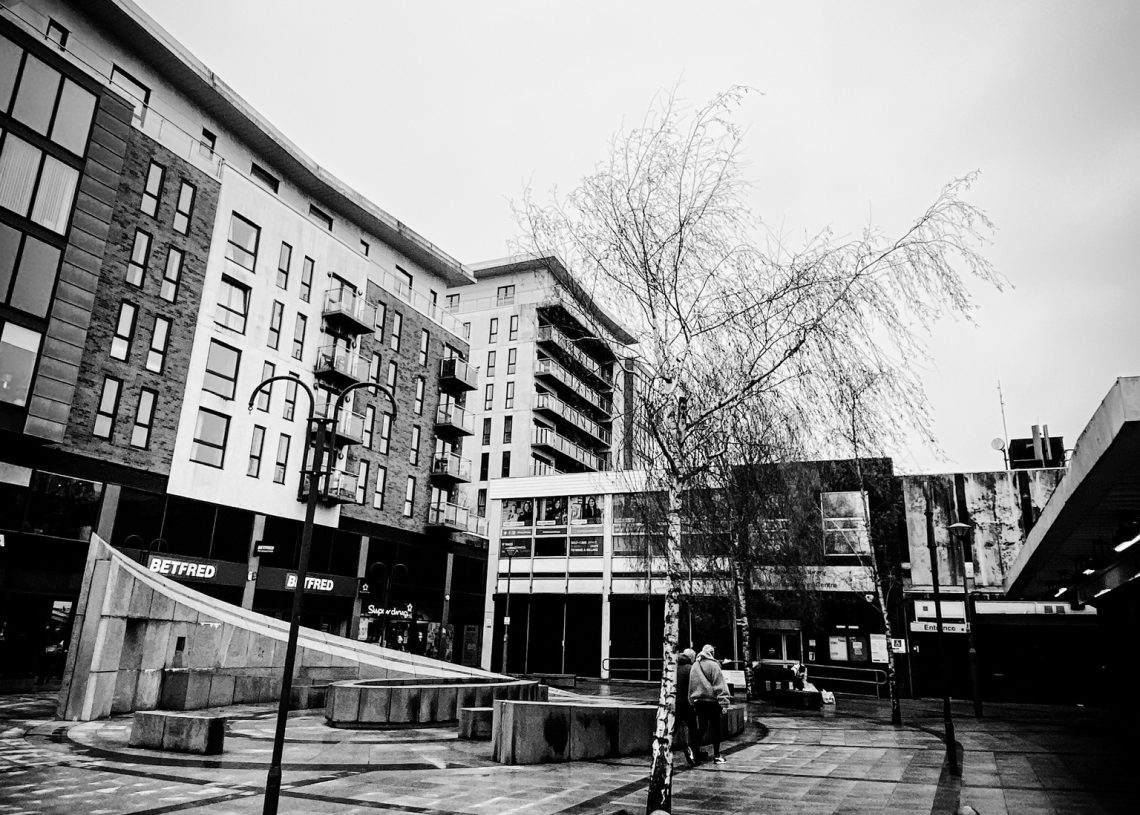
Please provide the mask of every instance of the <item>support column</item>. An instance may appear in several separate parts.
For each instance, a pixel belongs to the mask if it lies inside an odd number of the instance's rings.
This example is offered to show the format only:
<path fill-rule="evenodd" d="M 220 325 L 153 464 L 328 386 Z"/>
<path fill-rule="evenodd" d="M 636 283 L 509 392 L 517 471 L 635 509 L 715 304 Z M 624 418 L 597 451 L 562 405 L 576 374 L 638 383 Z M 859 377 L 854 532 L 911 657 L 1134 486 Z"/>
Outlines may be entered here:
<path fill-rule="evenodd" d="M 110 543 L 117 514 L 121 492 L 121 485 L 106 483 L 104 488 L 96 530 L 96 534 L 105 541 Z"/>
<path fill-rule="evenodd" d="M 266 516 L 262 514 L 255 514 L 252 527 L 247 557 L 247 578 L 243 591 L 241 607 L 252 611 L 258 576 L 260 557 L 257 553 L 257 545 L 263 542 Z"/>
<path fill-rule="evenodd" d="M 441 620 L 441 626 L 445 626 L 450 623 L 451 601 L 452 584 L 453 580 L 454 556 L 454 552 L 448 552 L 447 554 L 443 604 Z"/>
<path fill-rule="evenodd" d="M 361 536 L 361 540 L 356 573 L 357 579 L 357 586 L 353 602 L 353 608 L 346 634 L 349 639 L 365 639 L 361 636 L 360 621 L 362 601 L 360 594 L 360 586 L 367 574 L 370 540 L 369 536 Z"/>

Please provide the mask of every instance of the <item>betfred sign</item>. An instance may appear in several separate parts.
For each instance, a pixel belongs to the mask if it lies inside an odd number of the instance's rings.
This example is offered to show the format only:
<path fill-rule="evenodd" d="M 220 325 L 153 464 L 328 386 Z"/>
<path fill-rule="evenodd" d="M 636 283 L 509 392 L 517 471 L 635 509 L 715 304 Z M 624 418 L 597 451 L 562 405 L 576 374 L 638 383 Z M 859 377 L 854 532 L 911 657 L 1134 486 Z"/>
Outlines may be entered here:
<path fill-rule="evenodd" d="M 332 592 L 335 586 L 334 581 L 330 578 L 325 578 L 309 575 L 307 575 L 305 581 L 305 591 Z M 286 589 L 294 589 L 297 584 L 297 574 L 291 573 L 286 576 Z"/>
<path fill-rule="evenodd" d="M 213 561 L 184 556 L 176 556 L 151 553 L 147 559 L 147 568 L 151 571 L 182 582 L 201 582 L 225 585 L 242 585 L 245 581 L 245 565 L 220 561 Z"/>
<path fill-rule="evenodd" d="M 311 573 L 306 575 L 304 589 L 306 593 L 334 596 L 353 597 L 357 592 L 358 582 L 356 578 L 327 574 Z M 259 570 L 257 584 L 259 589 L 293 592 L 297 585 L 297 573 L 291 570 L 276 568 L 263 568 Z"/>

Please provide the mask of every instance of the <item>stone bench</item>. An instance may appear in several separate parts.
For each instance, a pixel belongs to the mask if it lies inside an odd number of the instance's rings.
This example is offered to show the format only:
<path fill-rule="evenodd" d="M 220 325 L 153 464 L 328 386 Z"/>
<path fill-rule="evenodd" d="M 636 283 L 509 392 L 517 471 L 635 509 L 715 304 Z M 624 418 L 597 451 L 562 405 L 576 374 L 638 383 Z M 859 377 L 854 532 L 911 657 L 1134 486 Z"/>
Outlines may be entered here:
<path fill-rule="evenodd" d="M 378 679 L 335 682 L 326 690 L 325 719 L 332 727 L 363 728 L 378 728 L 406 725 L 457 722 L 459 711 L 465 708 L 490 707 L 494 700 L 501 698 L 535 700 L 548 698 L 549 689 L 532 680 L 501 679 L 469 679 L 465 682 L 437 682 L 426 678 L 421 680 L 388 680 Z"/>
<path fill-rule="evenodd" d="M 572 674 L 544 673 L 536 673 L 528 675 L 542 684 L 552 687 L 565 688 L 576 688 L 576 675 Z"/>
<path fill-rule="evenodd" d="M 333 683 L 329 682 L 320 683 L 316 682 L 300 682 L 293 685 L 290 692 L 290 710 L 303 710 L 321 708 L 325 708 L 328 688 Z"/>
<path fill-rule="evenodd" d="M 129 746 L 149 749 L 210 755 L 219 754 L 223 751 L 226 717 L 193 713 L 169 711 L 134 712 Z"/>
<path fill-rule="evenodd" d="M 469 740 L 490 740 L 492 736 L 493 715 L 494 709 L 490 707 L 468 707 L 460 709 L 458 717 L 458 738 Z"/>

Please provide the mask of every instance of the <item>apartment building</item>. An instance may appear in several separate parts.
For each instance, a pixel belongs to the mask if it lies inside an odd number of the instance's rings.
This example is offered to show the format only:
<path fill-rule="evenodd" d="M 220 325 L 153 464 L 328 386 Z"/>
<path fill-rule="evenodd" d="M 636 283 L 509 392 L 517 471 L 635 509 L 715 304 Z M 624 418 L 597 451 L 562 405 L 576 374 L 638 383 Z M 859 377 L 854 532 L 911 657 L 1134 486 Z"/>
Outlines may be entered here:
<path fill-rule="evenodd" d="M 281 616 L 288 610 L 309 480 L 301 475 L 310 455 L 307 416 L 330 415 L 341 393 L 363 381 L 385 386 L 395 399 L 361 387 L 345 395 L 334 435 L 334 469 L 320 490 L 304 624 L 472 662 L 478 652 L 486 555 L 479 526 L 459 512 L 464 439 L 472 432 L 465 396 L 478 385 L 461 322 L 443 308 L 440 293 L 475 282 L 466 267 L 320 168 L 131 2 L 120 0 L 76 3 L 36 0 L 0 8 L 0 667 L 11 675 L 33 671 L 44 648 L 62 639 L 74 609 L 88 538 L 94 532 L 163 571 L 225 601 Z M 371 571 L 387 573 L 382 595 L 398 616 L 359 588 Z M 257 384 L 273 376 L 288 377 L 255 394 Z"/>
<path fill-rule="evenodd" d="M 632 402 L 626 348 L 636 340 L 586 293 L 557 257 L 522 256 L 473 265 L 475 284 L 447 290 L 446 311 L 461 321 L 463 334 L 470 343 L 472 363 L 479 368 L 479 381 L 468 407 L 475 433 L 471 482 L 464 487 L 465 498 L 478 517 L 486 517 L 488 486 L 492 479 L 604 471 L 629 467 L 630 419 L 625 406 Z"/>

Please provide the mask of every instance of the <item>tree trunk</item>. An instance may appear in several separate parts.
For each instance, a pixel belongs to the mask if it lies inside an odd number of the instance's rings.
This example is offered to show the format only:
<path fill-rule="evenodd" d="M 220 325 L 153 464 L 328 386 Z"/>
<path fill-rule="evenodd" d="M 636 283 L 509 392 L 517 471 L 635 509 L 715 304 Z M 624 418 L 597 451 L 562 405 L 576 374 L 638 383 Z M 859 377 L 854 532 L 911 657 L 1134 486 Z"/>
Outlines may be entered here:
<path fill-rule="evenodd" d="M 733 564 L 733 579 L 736 611 L 734 623 L 739 633 L 745 683 L 745 700 L 751 699 L 753 695 L 753 683 L 752 652 L 747 603 L 751 588 L 750 565 L 738 558 Z"/>
<path fill-rule="evenodd" d="M 669 477 L 667 495 L 668 502 L 666 539 L 668 568 L 670 585 L 665 598 L 663 648 L 663 664 L 652 754 L 652 761 L 646 807 L 647 815 L 660 811 L 671 812 L 672 744 L 675 721 L 677 646 L 679 638 L 679 602 L 682 591 L 682 581 L 679 573 L 681 530 L 681 502 L 679 486 L 675 478 Z"/>
<path fill-rule="evenodd" d="M 882 582 L 876 579 L 876 589 L 880 611 L 884 625 L 885 635 L 888 641 L 888 654 L 887 671 L 888 687 L 891 705 L 891 714 L 892 724 L 896 726 L 902 726 L 901 705 L 898 692 L 897 679 L 896 657 L 894 651 L 889 645 L 892 638 L 892 628 L 886 601 L 886 594 L 882 587 Z"/>

